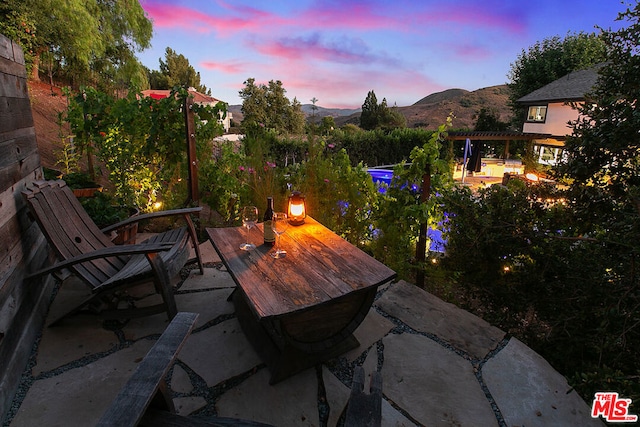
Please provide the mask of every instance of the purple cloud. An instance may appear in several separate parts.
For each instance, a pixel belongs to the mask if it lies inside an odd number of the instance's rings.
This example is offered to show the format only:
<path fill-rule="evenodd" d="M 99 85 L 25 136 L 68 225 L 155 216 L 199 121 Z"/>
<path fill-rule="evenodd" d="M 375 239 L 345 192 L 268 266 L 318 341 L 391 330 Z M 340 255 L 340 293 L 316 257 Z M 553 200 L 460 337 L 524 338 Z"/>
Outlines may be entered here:
<path fill-rule="evenodd" d="M 267 40 L 260 43 L 252 42 L 251 46 L 262 54 L 294 60 L 303 59 L 311 59 L 341 63 L 352 64 L 363 63 L 370 64 L 373 62 L 389 62 L 389 60 L 382 55 L 373 54 L 368 47 L 361 39 L 355 38 L 342 37 L 338 41 L 330 42 L 323 41 L 320 35 L 317 33 L 307 37 L 284 37 L 277 40 Z"/>
<path fill-rule="evenodd" d="M 466 62 L 479 61 L 489 59 L 495 54 L 485 47 L 475 44 L 470 44 L 465 43 L 463 44 L 452 44 L 449 46 L 452 53 L 456 56 L 458 60 L 462 60 Z"/>
<path fill-rule="evenodd" d="M 526 17 L 527 13 L 521 9 L 531 7 L 526 4 L 522 5 L 517 2 L 506 2 L 495 0 L 491 0 L 480 2 L 473 0 L 462 0 L 453 4 L 442 2 L 433 7 L 418 11 L 415 15 L 414 22 L 421 22 L 425 25 L 432 25 L 440 27 L 460 26 L 467 31 L 471 29 L 488 29 L 515 34 L 523 34 L 527 28 Z"/>
<path fill-rule="evenodd" d="M 348 2 L 317 2 L 308 9 L 297 15 L 295 19 L 300 26 L 308 28 L 321 28 L 325 29 L 346 28 L 354 30 L 363 30 L 386 29 L 398 26 L 399 22 L 393 19 L 381 9 L 376 7 L 375 2 L 350 1 Z"/>

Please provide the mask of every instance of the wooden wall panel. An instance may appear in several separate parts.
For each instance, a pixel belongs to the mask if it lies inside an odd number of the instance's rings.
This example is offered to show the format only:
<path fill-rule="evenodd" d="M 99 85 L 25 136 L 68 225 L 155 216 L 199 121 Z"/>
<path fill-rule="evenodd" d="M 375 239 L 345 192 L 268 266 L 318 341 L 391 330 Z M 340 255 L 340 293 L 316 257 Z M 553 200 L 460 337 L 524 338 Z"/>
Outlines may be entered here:
<path fill-rule="evenodd" d="M 0 98 L 0 122 L 3 129 L 16 129 L 27 128 L 33 125 L 33 119 L 31 111 L 31 107 L 28 98 Z"/>
<path fill-rule="evenodd" d="M 11 98 L 21 98 L 28 99 L 28 88 L 26 79 L 22 76 L 15 75 L 9 74 L 0 74 L 0 97 Z"/>
<path fill-rule="evenodd" d="M 24 56 L 19 46 L 0 34 L 0 386 L 0 417 L 4 417 L 10 406 L 35 340 L 42 327 L 54 283 L 50 277 L 27 284 L 23 279 L 29 272 L 40 268 L 50 255 L 46 241 L 37 225 L 30 217 L 21 193 L 24 188 L 35 180 L 43 178 L 28 94 Z"/>

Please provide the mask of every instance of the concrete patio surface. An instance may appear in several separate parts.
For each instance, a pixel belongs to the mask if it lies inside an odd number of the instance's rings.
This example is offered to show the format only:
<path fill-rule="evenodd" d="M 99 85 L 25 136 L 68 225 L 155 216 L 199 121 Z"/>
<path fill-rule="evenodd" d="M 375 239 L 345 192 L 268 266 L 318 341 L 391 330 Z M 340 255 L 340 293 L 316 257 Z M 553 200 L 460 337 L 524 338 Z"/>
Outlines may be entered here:
<path fill-rule="evenodd" d="M 214 415 L 247 419 L 282 426 L 339 426 L 349 397 L 354 365 L 362 365 L 367 373 L 379 370 L 383 379 L 382 426 L 572 426 L 603 425 L 599 420 L 590 418 L 590 408 L 547 362 L 521 342 L 475 316 L 403 281 L 382 286 L 373 307 L 355 334 L 361 347 L 273 385 L 268 385 L 269 373 L 243 334 L 234 313 L 234 307 L 227 299 L 235 284 L 208 242 L 202 246 L 207 267 L 203 276 L 194 271 L 177 285 L 176 299 L 179 310 L 200 313 L 196 326 L 180 353 L 170 375 L 170 385 L 178 413 L 205 416 Z M 90 426 L 95 424 L 140 361 L 169 323 L 165 314 L 121 322 L 101 322 L 96 316 L 82 314 L 66 320 L 56 327 L 44 328 L 25 372 L 11 412 L 3 424 L 13 426 Z M 88 292 L 85 286 L 70 278 L 63 283 L 50 308 L 49 317 Z M 143 301 L 151 299 L 142 292 L 134 296 Z"/>

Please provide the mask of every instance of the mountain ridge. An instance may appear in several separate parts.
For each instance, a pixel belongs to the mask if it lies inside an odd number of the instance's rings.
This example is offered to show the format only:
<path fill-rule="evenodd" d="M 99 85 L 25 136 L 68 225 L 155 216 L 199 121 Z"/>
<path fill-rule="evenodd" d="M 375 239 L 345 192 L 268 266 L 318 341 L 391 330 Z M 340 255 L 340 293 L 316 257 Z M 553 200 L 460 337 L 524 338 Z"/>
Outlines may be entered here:
<path fill-rule="evenodd" d="M 472 129 L 475 122 L 475 116 L 483 108 L 488 108 L 496 111 L 501 121 L 506 122 L 511 120 L 512 114 L 509 104 L 509 89 L 507 85 L 496 85 L 472 91 L 456 88 L 433 93 L 422 98 L 411 105 L 402 107 L 393 107 L 405 116 L 408 128 L 421 127 L 429 129 L 435 129 L 445 122 L 451 112 L 452 116 L 453 127 L 457 129 Z M 359 125 L 361 109 L 326 108 L 316 105 L 314 110 L 312 104 L 302 104 L 302 110 L 308 120 L 315 116 L 315 120 L 319 121 L 324 117 L 329 116 L 334 118 L 337 127 L 341 127 L 348 123 Z M 239 123 L 242 119 L 241 105 L 230 105 L 228 109 L 233 115 L 234 122 Z"/>

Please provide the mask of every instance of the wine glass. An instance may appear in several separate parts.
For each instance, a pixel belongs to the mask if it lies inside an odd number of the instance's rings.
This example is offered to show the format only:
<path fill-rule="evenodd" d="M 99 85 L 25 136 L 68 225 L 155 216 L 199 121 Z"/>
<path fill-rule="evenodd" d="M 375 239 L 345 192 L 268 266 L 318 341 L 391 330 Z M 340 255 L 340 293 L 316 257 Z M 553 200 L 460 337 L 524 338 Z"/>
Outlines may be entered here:
<path fill-rule="evenodd" d="M 240 249 L 248 251 L 256 248 L 255 244 L 249 243 L 249 232 L 252 227 L 256 225 L 258 218 L 258 209 L 254 206 L 244 206 L 242 212 L 242 223 L 246 230 L 246 243 L 240 244 Z"/>
<path fill-rule="evenodd" d="M 289 224 L 287 218 L 287 214 L 283 212 L 274 213 L 271 225 L 272 229 L 276 235 L 276 250 L 270 254 L 274 259 L 284 258 L 287 252 L 280 248 L 280 237 L 286 230 Z"/>

